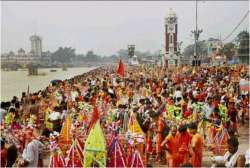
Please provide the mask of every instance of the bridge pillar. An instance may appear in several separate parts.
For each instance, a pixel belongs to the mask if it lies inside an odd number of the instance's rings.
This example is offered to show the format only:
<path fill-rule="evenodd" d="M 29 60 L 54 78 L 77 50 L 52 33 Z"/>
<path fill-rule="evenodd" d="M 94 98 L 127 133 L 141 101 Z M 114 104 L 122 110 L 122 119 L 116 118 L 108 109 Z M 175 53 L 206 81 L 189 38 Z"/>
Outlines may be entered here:
<path fill-rule="evenodd" d="M 33 65 L 29 65 L 28 67 L 28 71 L 29 75 L 38 75 L 38 66 Z"/>

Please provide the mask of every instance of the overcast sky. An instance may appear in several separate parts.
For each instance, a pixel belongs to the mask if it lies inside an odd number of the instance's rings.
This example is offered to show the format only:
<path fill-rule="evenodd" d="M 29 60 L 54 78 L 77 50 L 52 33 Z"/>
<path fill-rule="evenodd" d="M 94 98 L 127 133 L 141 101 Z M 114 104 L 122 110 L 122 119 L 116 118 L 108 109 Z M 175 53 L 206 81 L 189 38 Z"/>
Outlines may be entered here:
<path fill-rule="evenodd" d="M 35 33 L 43 38 L 43 51 L 49 50 L 53 52 L 60 46 L 71 46 L 76 49 L 76 53 L 81 53 L 85 54 L 88 50 L 92 50 L 96 53 L 103 55 L 108 55 L 115 54 L 120 48 L 127 48 L 127 44 L 135 44 L 137 50 L 154 52 L 162 48 L 164 44 L 164 19 L 167 15 L 171 7 L 176 11 L 178 18 L 178 41 L 183 41 L 183 47 L 194 42 L 191 33 L 195 26 L 195 1 L 179 1 L 175 2 L 171 1 L 137 1 L 139 2 L 125 1 L 118 2 L 112 1 L 97 2 L 85 1 L 77 1 L 73 2 L 65 1 L 56 1 L 52 2 L 46 1 L 26 1 L 22 2 L 2 1 L 1 45 L 2 49 L 2 54 L 11 50 L 15 52 L 20 48 L 24 48 L 26 51 L 30 51 L 30 45 L 29 36 Z M 230 33 L 249 9 L 249 1 L 198 1 L 198 27 L 204 29 L 200 39 L 206 39 L 209 37 L 217 37 L 221 34 L 222 39 Z M 249 29 L 249 16 L 232 36 L 229 41 L 233 39 L 240 30 Z"/>

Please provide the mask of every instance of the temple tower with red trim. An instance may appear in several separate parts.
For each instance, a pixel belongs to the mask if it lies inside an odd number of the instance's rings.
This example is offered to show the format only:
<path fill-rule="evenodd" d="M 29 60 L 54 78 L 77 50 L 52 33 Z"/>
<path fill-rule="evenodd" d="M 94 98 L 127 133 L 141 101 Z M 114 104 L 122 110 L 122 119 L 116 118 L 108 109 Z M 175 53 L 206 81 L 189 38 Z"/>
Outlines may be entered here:
<path fill-rule="evenodd" d="M 165 53 L 163 56 L 163 65 L 166 66 L 172 65 L 176 66 L 179 65 L 180 60 L 177 54 L 178 47 L 177 46 L 177 35 L 178 29 L 177 18 L 176 13 L 172 10 L 174 9 L 170 9 L 170 11 L 168 15 L 165 19 Z"/>

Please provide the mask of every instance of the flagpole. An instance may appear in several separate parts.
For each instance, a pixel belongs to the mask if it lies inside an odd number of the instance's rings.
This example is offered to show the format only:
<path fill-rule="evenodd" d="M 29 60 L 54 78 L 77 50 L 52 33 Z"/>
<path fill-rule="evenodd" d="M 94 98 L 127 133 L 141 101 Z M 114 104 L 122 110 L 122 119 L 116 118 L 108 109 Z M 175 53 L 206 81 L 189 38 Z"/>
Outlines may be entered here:
<path fill-rule="evenodd" d="M 117 162 L 116 157 L 116 142 L 115 144 L 115 161 L 114 159 L 115 163 L 115 168 L 116 166 L 116 160 Z"/>
<path fill-rule="evenodd" d="M 67 128 L 66 139 L 67 139 L 67 144 L 69 140 L 69 137 L 68 137 L 68 129 Z M 68 122 L 67 122 L 68 116 L 66 117 L 66 123 L 65 124 L 67 124 L 67 127 L 68 127 Z M 68 113 L 68 109 L 69 107 L 68 107 L 68 101 L 67 101 L 67 113 Z M 67 115 L 69 115 L 67 114 Z"/>
<path fill-rule="evenodd" d="M 24 107 L 25 113 L 24 114 L 25 116 L 28 112 L 29 98 L 29 83 L 28 85 L 27 92 L 26 93 L 27 95 L 25 96 L 27 96 L 24 103 Z M 25 119 L 24 123 L 26 123 L 26 116 L 23 118 Z"/>

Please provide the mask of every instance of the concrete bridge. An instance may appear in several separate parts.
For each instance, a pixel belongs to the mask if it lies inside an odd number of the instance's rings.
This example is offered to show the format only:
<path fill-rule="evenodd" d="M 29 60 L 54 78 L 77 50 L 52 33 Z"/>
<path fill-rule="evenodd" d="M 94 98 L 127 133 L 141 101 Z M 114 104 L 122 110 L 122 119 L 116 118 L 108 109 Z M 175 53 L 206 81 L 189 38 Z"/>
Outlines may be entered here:
<path fill-rule="evenodd" d="M 17 70 L 20 68 L 22 68 L 22 65 L 15 63 L 1 63 L 1 69 L 8 70 L 16 71 Z"/>

